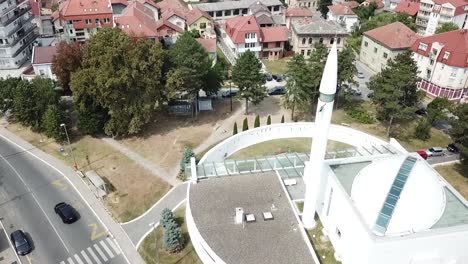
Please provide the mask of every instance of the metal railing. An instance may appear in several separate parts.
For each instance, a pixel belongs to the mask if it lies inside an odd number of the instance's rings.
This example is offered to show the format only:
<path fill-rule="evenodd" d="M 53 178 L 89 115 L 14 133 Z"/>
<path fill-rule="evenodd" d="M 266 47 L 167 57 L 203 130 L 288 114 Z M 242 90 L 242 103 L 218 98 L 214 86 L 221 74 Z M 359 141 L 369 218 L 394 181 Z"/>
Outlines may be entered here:
<path fill-rule="evenodd" d="M 5 21 L 2 21 L 0 18 L 0 25 L 5 26 L 9 25 L 12 22 L 23 15 L 31 10 L 31 8 L 30 6 L 26 6 L 28 7 L 20 8 L 20 10 L 17 14 L 10 18 Z"/>

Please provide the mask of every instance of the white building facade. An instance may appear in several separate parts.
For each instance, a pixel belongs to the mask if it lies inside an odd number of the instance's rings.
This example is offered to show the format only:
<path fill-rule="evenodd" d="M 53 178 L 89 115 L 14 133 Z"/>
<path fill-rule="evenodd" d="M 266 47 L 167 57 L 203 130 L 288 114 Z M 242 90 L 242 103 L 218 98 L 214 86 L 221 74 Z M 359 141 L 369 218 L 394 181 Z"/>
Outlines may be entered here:
<path fill-rule="evenodd" d="M 453 23 L 457 25 L 460 29 L 468 29 L 468 4 L 466 1 L 450 0 L 437 1 L 427 0 L 421 0 L 420 4 L 420 8 L 416 20 L 416 24 L 418 28 L 418 33 L 427 36 L 435 34 L 438 27 L 445 23 Z"/>
<path fill-rule="evenodd" d="M 329 6 L 329 11 L 327 14 L 327 20 L 335 21 L 346 28 L 346 30 L 349 34 L 352 30 L 353 26 L 357 24 L 358 22 L 358 16 L 352 11 L 350 7 L 343 5 L 332 5 L 334 6 Z"/>

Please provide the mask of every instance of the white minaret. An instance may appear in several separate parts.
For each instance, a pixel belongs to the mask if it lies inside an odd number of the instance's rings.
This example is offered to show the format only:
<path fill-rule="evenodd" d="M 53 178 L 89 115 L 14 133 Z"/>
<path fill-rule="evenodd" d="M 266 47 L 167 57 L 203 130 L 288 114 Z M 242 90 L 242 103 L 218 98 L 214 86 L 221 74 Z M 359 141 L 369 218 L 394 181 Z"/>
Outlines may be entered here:
<path fill-rule="evenodd" d="M 310 229 L 314 228 L 316 223 L 314 219 L 316 208 L 318 193 L 319 193 L 325 157 L 328 138 L 328 131 L 330 126 L 337 83 L 337 53 L 336 44 L 334 43 L 328 55 L 321 81 L 319 92 L 320 93 L 318 101 L 314 127 L 315 133 L 312 142 L 310 157 L 310 161 L 306 162 L 304 171 L 306 186 L 306 190 L 302 220 L 305 228 Z"/>

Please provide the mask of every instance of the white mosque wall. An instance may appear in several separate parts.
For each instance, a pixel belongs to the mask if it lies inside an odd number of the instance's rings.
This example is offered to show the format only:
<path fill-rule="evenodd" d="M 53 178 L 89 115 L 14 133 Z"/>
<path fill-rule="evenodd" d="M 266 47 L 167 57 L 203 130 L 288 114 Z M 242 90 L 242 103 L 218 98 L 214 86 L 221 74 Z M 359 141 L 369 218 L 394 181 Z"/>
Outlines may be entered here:
<path fill-rule="evenodd" d="M 330 168 L 328 167 L 321 182 L 321 192 L 317 201 L 317 212 L 336 253 L 340 257 L 343 264 L 429 264 L 468 264 L 468 230 L 465 226 L 432 230 L 402 236 L 384 237 L 377 236 L 370 231 L 348 195 Z M 332 195 L 330 200 L 331 191 Z"/>
<path fill-rule="evenodd" d="M 299 122 L 295 123 L 285 123 L 263 126 L 239 133 L 228 138 L 214 147 L 203 156 L 199 163 L 208 162 L 218 162 L 223 160 L 239 150 L 252 145 L 263 142 L 276 139 L 293 138 L 312 138 L 315 134 L 315 124 L 311 122 Z M 341 142 L 355 147 L 368 146 L 376 146 L 389 144 L 387 142 L 368 134 L 348 127 L 330 124 L 328 139 L 331 140 Z"/>

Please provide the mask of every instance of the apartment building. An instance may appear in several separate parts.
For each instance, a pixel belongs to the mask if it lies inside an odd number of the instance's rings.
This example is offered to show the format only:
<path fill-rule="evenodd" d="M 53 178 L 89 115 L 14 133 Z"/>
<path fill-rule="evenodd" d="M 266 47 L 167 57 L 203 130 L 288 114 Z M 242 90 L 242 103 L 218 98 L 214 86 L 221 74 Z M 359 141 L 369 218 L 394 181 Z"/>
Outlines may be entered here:
<path fill-rule="evenodd" d="M 429 97 L 446 97 L 452 101 L 459 101 L 468 98 L 468 50 L 465 48 L 468 47 L 468 30 L 462 29 L 460 30 L 452 31 L 421 38 L 415 41 L 411 48 L 413 52 L 413 57 L 417 64 L 419 69 L 419 76 L 422 80 L 418 82 L 418 88 L 426 92 Z"/>
<path fill-rule="evenodd" d="M 257 3 L 260 3 L 264 6 L 270 11 L 272 15 L 280 15 L 282 12 L 282 4 L 280 0 L 240 0 L 238 1 L 223 1 L 219 2 L 207 3 L 193 4 L 192 6 L 206 12 L 215 20 L 224 20 L 235 17 L 248 15 L 250 13 L 250 8 L 256 6 Z"/>
<path fill-rule="evenodd" d="M 0 69 L 17 69 L 25 62 L 31 58 L 31 54 L 34 42 L 37 36 L 35 32 L 36 27 L 32 22 L 34 16 L 31 11 L 31 7 L 28 0 L 21 0 L 17 1 L 13 0 L 0 0 Z"/>
<path fill-rule="evenodd" d="M 305 19 L 294 21 L 292 22 L 291 39 L 292 48 L 295 53 L 299 53 L 303 55 L 307 58 L 310 56 L 314 48 L 315 43 L 321 43 L 330 48 L 335 41 L 337 45 L 337 49 L 341 51 L 345 45 L 346 39 L 348 35 L 345 28 L 335 21 L 329 21 L 325 20 L 320 17 L 314 17 L 311 19 Z"/>
<path fill-rule="evenodd" d="M 464 29 L 468 28 L 468 1 L 464 0 L 421 0 L 418 13 L 416 19 L 417 30 L 419 34 L 427 36 L 433 35 L 438 27 L 442 24 L 451 22 L 457 25 L 460 29 Z"/>

